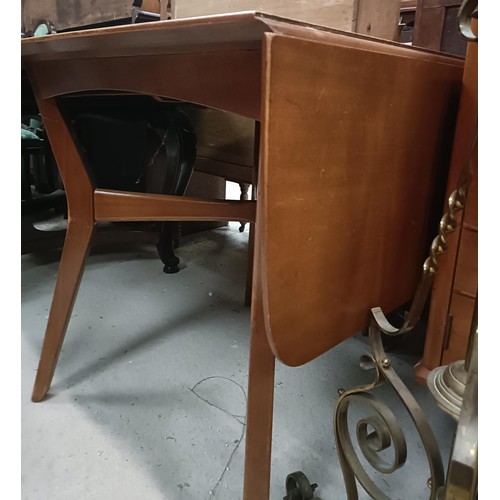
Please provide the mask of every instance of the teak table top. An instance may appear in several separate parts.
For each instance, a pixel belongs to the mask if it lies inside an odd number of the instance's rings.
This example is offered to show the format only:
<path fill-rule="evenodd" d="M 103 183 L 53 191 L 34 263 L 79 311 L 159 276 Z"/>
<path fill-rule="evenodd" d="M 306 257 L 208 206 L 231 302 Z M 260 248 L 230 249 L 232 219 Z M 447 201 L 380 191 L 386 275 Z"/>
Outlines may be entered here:
<path fill-rule="evenodd" d="M 261 156 L 258 184 L 255 275 L 259 274 L 266 331 L 275 356 L 290 366 L 306 363 L 367 325 L 370 307 L 381 306 L 386 312 L 412 298 L 428 242 L 430 209 L 436 194 L 435 179 L 446 172 L 447 160 L 443 137 L 452 122 L 464 63 L 460 59 L 402 45 L 253 12 L 244 13 L 131 25 L 58 34 L 22 40 L 22 58 L 39 100 L 82 91 L 126 91 L 182 100 L 241 114 L 261 122 Z"/>

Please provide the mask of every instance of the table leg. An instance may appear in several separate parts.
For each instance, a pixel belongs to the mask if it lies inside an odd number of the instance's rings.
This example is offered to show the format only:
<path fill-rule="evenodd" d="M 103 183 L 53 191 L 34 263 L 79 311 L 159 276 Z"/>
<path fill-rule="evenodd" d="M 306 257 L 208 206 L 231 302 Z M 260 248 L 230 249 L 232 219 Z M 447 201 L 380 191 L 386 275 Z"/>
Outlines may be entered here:
<path fill-rule="evenodd" d="M 58 272 L 55 290 L 50 311 L 40 359 L 31 401 L 38 402 L 44 398 L 50 387 L 61 348 L 67 328 L 83 272 L 86 257 L 89 250 L 94 228 L 93 220 L 86 224 L 80 221 L 73 223 L 70 218 L 68 225 L 66 237 Z"/>
<path fill-rule="evenodd" d="M 248 191 L 250 187 L 250 183 L 241 183 L 243 182 L 239 183 L 240 191 L 240 201 L 244 201 L 248 200 Z M 244 221 L 240 221 L 240 223 L 239 232 L 243 232 L 245 228 L 246 222 Z"/>
<path fill-rule="evenodd" d="M 44 99 L 39 97 L 36 86 L 34 86 L 35 95 L 64 185 L 68 203 L 68 225 L 53 298 L 31 401 L 40 402 L 49 390 L 76 296 L 94 230 L 93 188 L 74 142 L 54 98 Z"/>
<path fill-rule="evenodd" d="M 247 415 L 244 490 L 243 496 L 244 500 L 269 500 L 269 492 L 271 461 L 272 432 L 274 390 L 275 357 L 270 348 L 265 329 L 261 292 L 259 287 L 254 292 L 254 297 L 252 311 L 252 332 L 250 350 Z"/>

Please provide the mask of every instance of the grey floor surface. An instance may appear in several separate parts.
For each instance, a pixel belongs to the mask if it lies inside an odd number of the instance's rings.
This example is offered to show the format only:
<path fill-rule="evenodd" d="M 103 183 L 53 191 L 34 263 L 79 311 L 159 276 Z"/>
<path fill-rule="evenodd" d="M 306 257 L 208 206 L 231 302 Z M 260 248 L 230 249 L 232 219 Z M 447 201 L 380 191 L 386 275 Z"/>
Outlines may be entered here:
<path fill-rule="evenodd" d="M 245 441 L 244 434 L 250 319 L 250 310 L 243 305 L 248 231 L 239 234 L 236 223 L 227 227 L 186 237 L 178 251 L 184 269 L 176 275 L 165 275 L 153 245 L 127 243 L 97 247 L 89 257 L 49 396 L 43 403 L 31 403 L 30 396 L 57 271 L 59 254 L 56 250 L 22 256 L 22 499 L 29 500 L 113 499 L 236 500 L 241 498 Z M 316 499 L 346 499 L 332 432 L 332 416 L 338 390 L 369 382 L 373 375 L 360 369 L 359 359 L 368 349 L 366 338 L 358 334 L 305 366 L 291 369 L 277 362 L 272 460 L 271 499 L 281 500 L 285 494 L 284 483 L 287 474 L 300 469 L 318 486 Z M 389 387 L 378 389 L 378 396 L 389 403 L 406 432 L 408 451 L 407 465 L 389 477 L 373 476 L 390 497 L 411 500 L 430 497 L 426 484 L 429 475 L 425 454 L 410 421 Z M 425 387 L 416 384 L 411 375 L 416 356 L 391 352 L 393 365 L 424 408 L 438 439 L 446 466 L 456 424 L 437 408 Z M 353 418 L 362 410 L 353 408 Z"/>

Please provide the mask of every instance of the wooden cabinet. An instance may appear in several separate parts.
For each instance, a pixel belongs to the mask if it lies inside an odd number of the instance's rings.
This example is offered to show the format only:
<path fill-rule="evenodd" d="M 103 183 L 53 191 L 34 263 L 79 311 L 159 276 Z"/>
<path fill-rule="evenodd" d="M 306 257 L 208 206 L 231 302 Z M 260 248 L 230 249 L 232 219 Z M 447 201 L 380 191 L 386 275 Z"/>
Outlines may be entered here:
<path fill-rule="evenodd" d="M 448 196 L 457 186 L 457 182 L 464 165 L 468 165 L 473 174 L 469 187 L 464 211 L 458 219 L 459 223 L 456 232 L 449 235 L 447 239 L 448 247 L 446 252 L 439 257 L 439 267 L 432 292 L 423 359 L 415 368 L 415 374 L 418 380 L 424 381 L 429 371 L 438 366 L 447 364 L 465 358 L 477 298 L 478 278 L 478 193 L 477 150 L 475 146 L 477 134 L 478 51 L 476 43 L 469 43 L 467 50 L 460 105 L 457 121 L 447 189 Z"/>
<path fill-rule="evenodd" d="M 458 12 L 461 4 L 461 0 L 417 0 L 413 38 L 413 45 L 427 48 L 456 55 L 465 55 L 467 44 L 465 39 L 459 32 L 457 20 Z"/>
<path fill-rule="evenodd" d="M 409 43 L 414 45 L 460 56 L 465 56 L 467 46 L 466 41 L 460 33 L 458 28 L 457 15 L 461 4 L 460 0 L 401 0 L 400 18 L 401 30 L 399 41 L 403 43 Z"/>

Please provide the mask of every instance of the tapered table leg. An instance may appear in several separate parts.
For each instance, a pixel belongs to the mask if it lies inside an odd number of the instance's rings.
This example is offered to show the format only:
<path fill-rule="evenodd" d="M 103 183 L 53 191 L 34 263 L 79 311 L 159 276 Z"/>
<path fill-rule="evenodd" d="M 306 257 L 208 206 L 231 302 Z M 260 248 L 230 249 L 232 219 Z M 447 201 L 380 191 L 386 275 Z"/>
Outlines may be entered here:
<path fill-rule="evenodd" d="M 32 401 L 37 402 L 42 400 L 49 390 L 61 348 L 67 328 L 83 272 L 85 261 L 89 250 L 94 227 L 93 222 L 85 223 L 81 222 L 75 223 L 70 220 L 68 226 L 51 307 L 32 396 Z"/>
<path fill-rule="evenodd" d="M 59 110 L 55 98 L 41 98 L 36 83 L 33 88 L 49 140 L 64 184 L 68 205 L 68 225 L 53 298 L 31 401 L 38 402 L 44 398 L 49 389 L 80 282 L 94 229 L 93 187 L 71 134 Z"/>
<path fill-rule="evenodd" d="M 250 350 L 247 414 L 245 463 L 244 492 L 243 496 L 244 500 L 269 500 L 269 492 L 271 457 L 274 388 L 275 358 L 270 348 L 265 330 L 260 287 L 254 291 L 254 298 L 252 308 L 252 332 Z"/>

